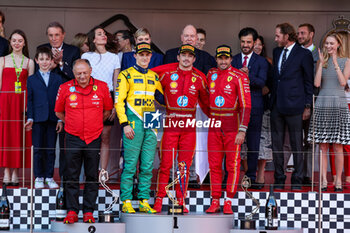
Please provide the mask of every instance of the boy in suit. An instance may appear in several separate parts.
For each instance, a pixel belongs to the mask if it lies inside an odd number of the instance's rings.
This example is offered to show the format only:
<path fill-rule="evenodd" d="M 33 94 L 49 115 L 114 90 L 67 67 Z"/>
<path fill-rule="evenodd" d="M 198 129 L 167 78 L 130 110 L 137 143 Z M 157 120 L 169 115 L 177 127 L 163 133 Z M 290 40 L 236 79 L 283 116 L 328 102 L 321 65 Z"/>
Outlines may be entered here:
<path fill-rule="evenodd" d="M 35 189 L 44 188 L 45 184 L 50 188 L 59 188 L 53 178 L 55 158 L 55 150 L 57 135 L 62 129 L 62 123 L 56 116 L 54 110 L 56 97 L 59 87 L 62 83 L 62 79 L 61 76 L 50 71 L 53 60 L 53 56 L 51 50 L 46 47 L 38 48 L 35 56 L 35 60 L 39 67 L 39 70 L 33 75 L 28 78 L 27 83 L 27 93 L 28 97 L 27 113 L 28 119 L 25 125 L 27 131 L 33 129 L 32 136 L 32 140 L 34 147 L 34 163 Z"/>

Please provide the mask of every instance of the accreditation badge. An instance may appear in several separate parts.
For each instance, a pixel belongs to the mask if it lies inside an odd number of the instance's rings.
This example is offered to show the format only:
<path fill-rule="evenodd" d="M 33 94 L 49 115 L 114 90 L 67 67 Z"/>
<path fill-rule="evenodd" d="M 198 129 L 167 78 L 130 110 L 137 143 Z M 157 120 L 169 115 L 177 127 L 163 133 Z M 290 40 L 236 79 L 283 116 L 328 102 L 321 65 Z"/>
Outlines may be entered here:
<path fill-rule="evenodd" d="M 15 83 L 15 93 L 17 94 L 21 94 L 21 82 L 17 81 Z"/>

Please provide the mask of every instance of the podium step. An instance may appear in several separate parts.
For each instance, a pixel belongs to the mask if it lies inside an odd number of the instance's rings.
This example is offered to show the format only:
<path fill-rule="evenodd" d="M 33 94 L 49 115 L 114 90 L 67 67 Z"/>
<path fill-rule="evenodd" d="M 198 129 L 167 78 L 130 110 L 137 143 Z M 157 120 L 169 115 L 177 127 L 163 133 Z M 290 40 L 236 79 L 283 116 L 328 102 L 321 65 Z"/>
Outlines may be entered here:
<path fill-rule="evenodd" d="M 284 228 L 281 228 L 277 230 L 266 230 L 263 228 L 259 228 L 256 230 L 249 230 L 233 229 L 229 232 L 232 233 L 302 233 L 304 232 L 303 229 Z"/>
<path fill-rule="evenodd" d="M 215 214 L 211 215 L 203 213 L 193 213 L 182 215 L 175 215 L 174 217 L 165 213 L 153 214 L 139 214 L 141 213 L 134 214 L 121 214 L 121 222 L 126 223 L 126 233 L 136 233 L 140 232 L 145 233 L 173 233 L 171 232 L 180 233 L 195 233 L 212 232 L 229 233 L 234 226 L 234 215 Z"/>
<path fill-rule="evenodd" d="M 88 232 L 101 233 L 125 233 L 125 223 L 119 223 L 121 222 L 113 223 L 97 223 L 89 224 L 87 223 L 79 222 L 72 224 L 65 224 L 62 222 L 51 221 L 51 232 L 57 232 L 78 233 L 84 233 Z"/>
<path fill-rule="evenodd" d="M 26 233 L 31 231 L 29 229 L 25 229 L 19 230 L 20 229 L 16 229 L 14 230 L 4 231 L 0 231 L 2 233 Z M 45 230 L 35 229 L 31 232 L 36 233 L 40 233 L 49 232 L 53 232 L 50 230 Z M 67 232 L 59 231 L 61 232 L 56 232 L 59 233 L 69 233 Z"/>

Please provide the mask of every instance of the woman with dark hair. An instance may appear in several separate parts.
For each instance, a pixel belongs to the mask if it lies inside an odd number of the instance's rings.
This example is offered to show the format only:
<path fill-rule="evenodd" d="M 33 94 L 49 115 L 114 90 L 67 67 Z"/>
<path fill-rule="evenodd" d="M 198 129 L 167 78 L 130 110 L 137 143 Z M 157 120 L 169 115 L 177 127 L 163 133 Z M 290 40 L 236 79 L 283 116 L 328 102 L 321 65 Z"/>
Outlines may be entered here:
<path fill-rule="evenodd" d="M 71 43 L 71 45 L 78 47 L 80 50 L 80 54 L 82 54 L 89 51 L 88 38 L 86 34 L 82 33 L 77 33 L 74 37 Z"/>
<path fill-rule="evenodd" d="M 26 145 L 23 145 L 24 111 L 24 91 L 26 91 L 26 83 L 28 76 L 34 74 L 34 64 L 33 60 L 29 59 L 28 46 L 26 37 L 23 31 L 19 30 L 15 30 L 9 37 L 10 48 L 9 51 L 9 55 L 0 58 L 0 149 L 0 167 L 4 167 L 4 173 L 3 182 L 8 185 L 19 186 L 18 169 L 23 166 L 23 147 L 29 148 L 31 144 L 31 132 L 26 133 Z M 30 155 L 30 151 L 29 149 L 25 151 Z"/>
<path fill-rule="evenodd" d="M 261 132 L 260 147 L 259 151 L 258 164 L 258 169 L 257 173 L 256 182 L 258 185 L 258 189 L 261 189 L 264 185 L 265 182 L 264 175 L 265 168 L 267 160 L 272 161 L 272 145 L 271 136 L 270 115 L 270 111 L 267 107 L 268 103 L 269 88 L 266 86 L 262 89 L 264 101 L 264 108 L 265 110 L 263 116 L 263 120 Z M 266 49 L 263 36 L 259 35 L 255 43 L 254 48 L 254 52 L 263 57 L 268 61 L 269 65 L 269 69 L 267 81 L 271 80 L 272 63 L 272 59 L 267 56 Z"/>
<path fill-rule="evenodd" d="M 264 38 L 260 35 L 259 35 L 255 43 L 254 48 L 254 52 L 261 56 L 263 56 L 272 66 L 272 59 L 268 57 L 267 58 L 266 46 L 265 48 Z"/>
<path fill-rule="evenodd" d="M 336 172 L 335 185 L 335 192 L 342 192 L 342 174 L 344 162 L 343 145 L 350 145 L 350 139 L 348 135 L 350 128 L 350 114 L 345 95 L 344 90 L 350 75 L 350 59 L 346 57 L 346 51 L 341 36 L 337 33 L 332 33 L 327 36 L 323 42 L 322 53 L 319 49 L 319 59 L 317 63 L 314 84 L 315 87 L 320 87 L 320 91 L 315 103 L 314 110 L 314 115 L 311 119 L 308 140 L 319 144 L 321 153 L 322 166 L 320 170 L 322 178 L 320 182 L 322 190 L 326 192 L 328 184 L 327 180 L 328 148 L 332 143 L 335 155 L 335 168 Z"/>
<path fill-rule="evenodd" d="M 96 79 L 103 81 L 107 83 L 112 96 L 117 84 L 117 78 L 119 74 L 120 68 L 120 63 L 118 55 L 107 50 L 106 46 L 107 44 L 107 38 L 106 31 L 101 27 L 96 27 L 95 29 L 88 33 L 88 41 L 90 52 L 84 53 L 82 56 L 83 59 L 87 59 L 90 63 L 92 68 L 91 76 Z M 114 122 L 116 115 L 115 107 L 108 119 L 104 122 L 104 126 L 102 134 L 101 150 L 100 157 L 101 168 L 106 170 L 107 168 L 109 156 L 109 148 L 111 129 Z"/>
<path fill-rule="evenodd" d="M 119 30 L 113 35 L 115 35 L 114 42 L 116 43 L 118 50 L 118 55 L 121 63 L 122 60 L 123 54 L 124 53 L 134 51 L 134 47 L 135 43 L 133 35 L 129 30 Z"/>

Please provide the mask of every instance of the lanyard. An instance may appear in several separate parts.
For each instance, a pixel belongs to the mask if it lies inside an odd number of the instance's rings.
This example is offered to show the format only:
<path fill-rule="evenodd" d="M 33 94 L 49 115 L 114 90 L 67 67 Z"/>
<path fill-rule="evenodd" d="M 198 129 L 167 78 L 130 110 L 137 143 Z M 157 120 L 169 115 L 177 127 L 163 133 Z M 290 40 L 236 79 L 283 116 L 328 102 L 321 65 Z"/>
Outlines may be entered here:
<path fill-rule="evenodd" d="M 182 195 L 182 197 L 184 197 L 184 193 L 186 185 L 186 181 L 187 167 L 186 163 L 183 161 L 179 163 L 177 170 L 177 175 L 179 180 L 179 184 L 181 189 Z M 182 178 L 180 170 L 180 167 L 183 167 L 184 169 L 184 173 L 183 178 L 184 176 L 184 180 L 182 183 Z"/>
<path fill-rule="evenodd" d="M 20 68 L 17 68 L 13 54 L 12 52 L 11 54 L 11 58 L 12 56 L 13 63 L 15 70 L 17 78 L 17 82 L 19 82 L 19 78 L 22 71 L 23 64 L 24 60 L 24 56 L 22 53 L 22 59 Z"/>

